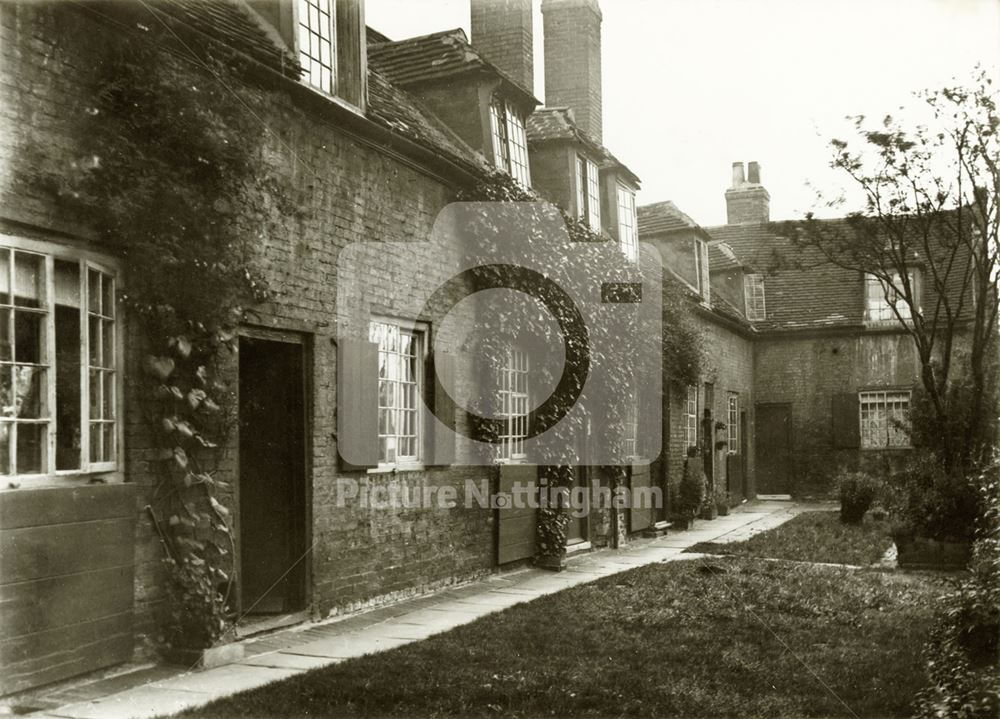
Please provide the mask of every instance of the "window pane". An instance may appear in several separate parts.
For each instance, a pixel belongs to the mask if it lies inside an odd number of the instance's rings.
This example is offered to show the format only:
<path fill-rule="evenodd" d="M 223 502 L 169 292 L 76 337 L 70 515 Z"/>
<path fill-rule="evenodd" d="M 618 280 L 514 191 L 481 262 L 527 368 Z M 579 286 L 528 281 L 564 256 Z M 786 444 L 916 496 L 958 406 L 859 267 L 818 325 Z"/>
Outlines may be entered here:
<path fill-rule="evenodd" d="M 90 418 L 97 419 L 101 417 L 100 412 L 102 404 L 101 397 L 102 386 L 100 380 L 100 372 L 96 370 L 91 370 L 89 374 L 90 378 L 89 390 L 90 398 Z"/>
<path fill-rule="evenodd" d="M 10 441 L 13 430 L 13 423 L 5 422 L 0 422 L 0 475 L 10 475 Z"/>
<path fill-rule="evenodd" d="M 102 326 L 100 317 L 92 315 L 89 318 L 89 364 L 94 367 L 99 367 L 103 366 L 102 359 L 103 342 L 101 332 Z"/>
<path fill-rule="evenodd" d="M 0 309 L 0 361 L 11 361 L 13 349 L 10 333 L 10 322 L 11 310 L 7 309 Z"/>
<path fill-rule="evenodd" d="M 21 474 L 37 474 L 45 471 L 44 457 L 45 453 L 45 426 L 40 424 L 18 424 L 16 431 L 16 454 L 17 462 L 16 473 Z"/>
<path fill-rule="evenodd" d="M 15 252 L 15 303 L 21 306 L 37 308 L 41 306 L 44 292 L 44 257 L 39 255 Z"/>
<path fill-rule="evenodd" d="M 44 362 L 43 339 L 44 335 L 43 314 L 31 312 L 15 311 L 15 361 L 22 363 L 29 363 L 40 364 Z"/>
<path fill-rule="evenodd" d="M 105 461 L 104 456 L 104 449 L 103 436 L 100 423 L 92 422 L 90 425 L 90 461 L 93 463 Z"/>
<path fill-rule="evenodd" d="M 101 373 L 103 374 L 102 413 L 102 418 L 107 419 L 114 419 L 115 415 L 115 410 L 114 406 L 115 400 L 115 373 L 108 371 Z"/>
<path fill-rule="evenodd" d="M 15 405 L 16 415 L 21 418 L 32 419 L 38 419 L 43 417 L 44 403 L 44 369 L 38 367 L 22 366 L 15 366 L 14 371 L 15 393 Z"/>
<path fill-rule="evenodd" d="M 9 292 L 10 282 L 10 251 L 6 249 L 0 249 L 0 304 L 7 305 L 11 304 Z"/>
<path fill-rule="evenodd" d="M 2 365 L 0 368 L 0 411 L 4 417 L 14 417 L 16 414 L 16 409 L 13 390 L 14 384 L 12 380 L 14 371 L 14 367 L 10 365 Z"/>

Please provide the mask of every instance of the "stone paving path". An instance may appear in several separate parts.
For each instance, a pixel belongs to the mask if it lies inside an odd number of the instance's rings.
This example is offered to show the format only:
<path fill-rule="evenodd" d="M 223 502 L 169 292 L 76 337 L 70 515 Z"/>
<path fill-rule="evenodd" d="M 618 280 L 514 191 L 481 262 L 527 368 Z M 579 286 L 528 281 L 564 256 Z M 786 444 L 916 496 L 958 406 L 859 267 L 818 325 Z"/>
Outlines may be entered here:
<path fill-rule="evenodd" d="M 202 671 L 188 671 L 175 667 L 157 667 L 116 678 L 78 686 L 64 694 L 67 704 L 30 716 L 69 719 L 130 719 L 167 715 L 333 663 L 417 641 L 470 622 L 482 616 L 562 590 L 643 565 L 681 559 L 695 559 L 702 555 L 682 553 L 684 549 L 703 541 L 727 542 L 740 541 L 784 522 L 802 511 L 829 507 L 777 501 L 747 503 L 724 518 L 696 522 L 694 529 L 651 539 L 633 540 L 620 550 L 600 550 L 571 559 L 567 570 L 557 573 L 532 568 L 493 575 L 485 579 L 344 618 L 308 624 L 245 641 L 246 658 L 232 664 Z"/>

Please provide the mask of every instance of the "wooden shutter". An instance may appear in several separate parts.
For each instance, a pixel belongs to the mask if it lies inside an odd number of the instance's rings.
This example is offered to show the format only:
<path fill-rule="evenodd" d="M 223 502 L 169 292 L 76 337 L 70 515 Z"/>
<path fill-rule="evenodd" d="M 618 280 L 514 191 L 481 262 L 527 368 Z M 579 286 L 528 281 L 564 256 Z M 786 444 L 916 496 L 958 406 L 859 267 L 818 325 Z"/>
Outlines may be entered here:
<path fill-rule="evenodd" d="M 837 393 L 831 397 L 831 430 L 833 446 L 837 448 L 858 448 L 860 444 L 859 411 L 858 395 L 854 393 Z"/>
<path fill-rule="evenodd" d="M 663 448 L 663 426 L 665 411 L 664 400 L 665 396 L 660 386 L 642 388 L 638 393 L 638 410 L 637 451 L 640 457 L 651 462 L 655 461 L 661 456 Z"/>
<path fill-rule="evenodd" d="M 358 471 L 377 466 L 378 462 L 378 348 L 376 344 L 363 340 L 342 337 L 338 342 L 337 443 L 341 469 L 345 471 Z"/>
<path fill-rule="evenodd" d="M 632 534 L 649 528 L 653 522 L 653 514 L 654 508 L 649 504 L 652 497 L 649 492 L 651 485 L 651 469 L 649 464 L 633 464 L 630 469 L 630 490 L 632 494 L 632 499 L 629 511 L 629 529 Z"/>
<path fill-rule="evenodd" d="M 522 488 L 529 487 L 531 493 L 537 492 L 538 482 L 538 469 L 535 465 L 515 464 L 504 464 L 499 467 L 498 496 L 494 499 L 497 515 L 497 563 L 502 564 L 533 557 L 536 551 L 537 509 L 533 507 L 513 507 L 510 503 L 510 496 L 505 503 L 502 498 L 512 492 L 516 485 Z"/>
<path fill-rule="evenodd" d="M 335 21 L 337 40 L 336 94 L 348 102 L 363 110 L 365 109 L 366 70 L 366 33 L 363 9 L 363 0 L 335 0 L 336 17 Z"/>
<path fill-rule="evenodd" d="M 440 466 L 453 464 L 455 460 L 455 405 L 448 397 L 447 388 L 454 387 L 455 369 L 455 359 L 452 354 L 445 352 L 435 352 L 428 358 L 426 374 L 426 400 L 433 412 L 429 413 L 424 440 L 426 464 Z"/>

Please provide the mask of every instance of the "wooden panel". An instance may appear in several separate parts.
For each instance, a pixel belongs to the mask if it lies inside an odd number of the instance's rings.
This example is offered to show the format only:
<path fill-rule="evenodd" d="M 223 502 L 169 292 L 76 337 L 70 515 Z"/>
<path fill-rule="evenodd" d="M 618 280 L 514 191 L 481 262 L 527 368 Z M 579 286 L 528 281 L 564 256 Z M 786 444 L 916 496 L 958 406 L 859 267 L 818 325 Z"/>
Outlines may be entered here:
<path fill-rule="evenodd" d="M 497 563 L 501 564 L 533 557 L 536 551 L 537 509 L 529 507 L 507 507 L 497 509 Z M 515 485 L 522 487 L 530 486 L 534 492 L 537 488 L 537 468 L 529 465 L 510 464 L 500 466 L 499 491 L 501 495 L 511 492 Z"/>
<path fill-rule="evenodd" d="M 55 524 L 124 517 L 133 517 L 136 513 L 134 484 L 102 484 L 5 491 L 0 491 L 0 530 Z"/>
<path fill-rule="evenodd" d="M 744 484 L 742 455 L 738 454 L 727 454 L 726 458 L 727 470 L 727 488 L 730 494 L 731 499 L 738 500 L 743 499 L 743 482 Z"/>
<path fill-rule="evenodd" d="M 0 584 L 0 625 L 4 639 L 42 631 L 48 628 L 78 623 L 107 614 L 116 614 L 130 611 L 133 601 L 133 567 L 128 566 L 85 572 L 67 576 L 51 577 L 10 584 Z"/>
<path fill-rule="evenodd" d="M 0 532 L 0 582 L 7 583 L 77 573 L 83 571 L 124 566 L 133 564 L 134 520 L 123 518 L 79 523 L 30 527 Z"/>
<path fill-rule="evenodd" d="M 789 404 L 758 404 L 755 411 L 756 423 L 755 463 L 757 482 L 757 492 L 763 494 L 785 494 L 790 492 L 791 481 L 790 454 L 791 409 Z"/>
<path fill-rule="evenodd" d="M 447 389 L 455 386 L 455 358 L 448 352 L 435 352 L 428 363 L 427 385 L 432 389 L 427 393 L 432 404 L 436 421 L 441 423 L 428 422 L 428 430 L 426 434 L 428 464 L 441 466 L 453 464 L 455 460 L 455 447 L 456 439 L 454 431 L 456 419 L 454 402 L 449 400 Z"/>
<path fill-rule="evenodd" d="M 47 631 L 0 641 L 0 664 L 3 668 L 0 678 L 0 693 L 4 694 L 22 690 L 129 660 L 132 654 L 132 615 L 130 611 L 81 623 L 51 629 Z"/>
<path fill-rule="evenodd" d="M 629 511 L 629 528 L 632 533 L 643 531 L 652 525 L 654 507 L 645 505 L 651 504 L 649 490 L 651 486 L 651 473 L 649 464 L 632 465 L 630 472 L 630 490 L 632 494 L 632 499 Z M 643 495 L 641 500 L 645 506 L 637 507 L 636 494 L 637 490 Z"/>
<path fill-rule="evenodd" d="M 836 393 L 831 398 L 831 430 L 833 445 L 838 448 L 859 448 L 860 442 L 859 399 L 857 393 Z"/>
<path fill-rule="evenodd" d="M 340 338 L 338 344 L 337 440 L 342 470 L 347 471 L 358 471 L 377 466 L 378 462 L 378 348 L 376 344 L 363 340 Z"/>
<path fill-rule="evenodd" d="M 338 0 L 335 4 L 336 18 L 335 24 L 337 37 L 336 47 L 337 53 L 337 76 L 336 85 L 337 95 L 359 108 L 364 108 L 364 97 L 366 64 L 365 51 L 365 26 L 363 18 L 363 0 Z"/>

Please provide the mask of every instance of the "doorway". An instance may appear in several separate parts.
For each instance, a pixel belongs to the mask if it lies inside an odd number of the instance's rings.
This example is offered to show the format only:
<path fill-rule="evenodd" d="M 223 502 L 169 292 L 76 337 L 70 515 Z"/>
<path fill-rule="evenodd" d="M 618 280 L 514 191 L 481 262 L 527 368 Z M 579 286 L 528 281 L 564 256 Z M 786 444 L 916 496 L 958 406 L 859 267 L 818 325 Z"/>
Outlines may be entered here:
<path fill-rule="evenodd" d="M 277 614 L 297 611 L 305 608 L 307 561 L 303 558 L 307 548 L 306 463 L 305 345 L 300 338 L 272 338 L 254 335 L 241 337 L 239 341 L 239 519 L 241 612 L 245 614 Z"/>
<path fill-rule="evenodd" d="M 787 403 L 756 404 L 755 413 L 756 435 L 756 460 L 757 494 L 791 494 L 791 405 Z"/>

